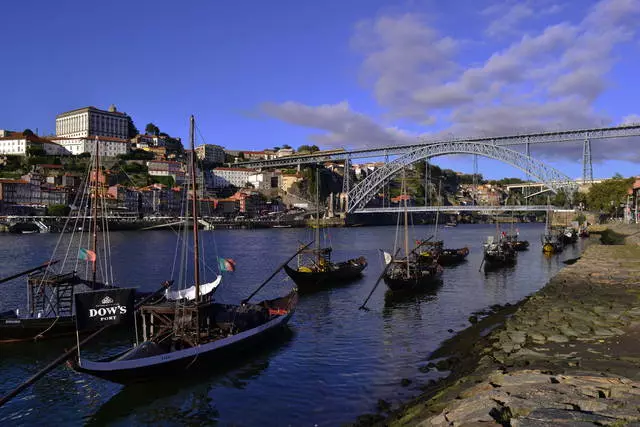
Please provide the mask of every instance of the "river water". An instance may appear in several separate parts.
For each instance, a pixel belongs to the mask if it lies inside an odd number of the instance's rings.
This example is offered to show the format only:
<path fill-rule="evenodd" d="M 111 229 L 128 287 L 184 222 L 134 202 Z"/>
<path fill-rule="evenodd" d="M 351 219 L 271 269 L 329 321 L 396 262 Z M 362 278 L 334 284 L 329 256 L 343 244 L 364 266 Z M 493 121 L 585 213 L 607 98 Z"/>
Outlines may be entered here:
<path fill-rule="evenodd" d="M 496 230 L 494 225 L 460 225 L 455 228 L 439 228 L 446 247 L 470 247 L 468 262 L 445 270 L 442 285 L 437 291 L 398 300 L 390 298 L 382 281 L 368 304 L 370 311 L 358 310 L 383 268 L 379 248 L 392 249 L 396 227 L 367 227 L 331 229 L 327 233 L 333 247 L 334 261 L 365 255 L 370 263 L 362 279 L 350 284 L 302 296 L 288 331 L 273 345 L 221 368 L 192 378 L 158 384 L 123 387 L 60 367 L 0 409 L 0 425 L 151 425 L 330 426 L 352 421 L 362 413 L 375 412 L 379 398 L 396 404 L 419 394 L 419 387 L 441 374 L 419 371 L 442 341 L 468 326 L 468 316 L 495 304 L 514 303 L 541 288 L 564 265 L 561 261 L 579 256 L 583 242 L 567 247 L 562 254 L 549 258 L 542 255 L 540 241 L 542 224 L 519 224 L 520 237 L 531 242 L 530 250 L 519 253 L 517 266 L 487 273 L 479 271 L 482 257 L 481 243 Z M 311 241 L 311 230 L 293 229 L 203 231 L 204 238 L 216 236 L 208 252 L 235 259 L 238 271 L 226 274 L 216 299 L 234 303 L 245 297 L 284 260 L 294 252 L 298 241 Z M 171 275 L 177 236 L 169 231 L 110 233 L 114 273 L 117 285 L 152 290 Z M 0 348 L 0 395 L 7 392 L 76 342 L 72 338 L 45 342 L 7 345 Z M 0 278 L 50 259 L 58 234 L 10 235 L 0 235 Z M 25 278 L 0 285 L 0 311 L 25 305 Z M 265 298 L 283 294 L 293 283 L 281 272 L 262 294 Z M 434 226 L 414 226 L 414 239 L 429 237 Z M 86 357 L 98 357 L 105 346 L 95 345 L 82 354 Z M 407 388 L 401 385 L 403 377 L 414 380 Z"/>

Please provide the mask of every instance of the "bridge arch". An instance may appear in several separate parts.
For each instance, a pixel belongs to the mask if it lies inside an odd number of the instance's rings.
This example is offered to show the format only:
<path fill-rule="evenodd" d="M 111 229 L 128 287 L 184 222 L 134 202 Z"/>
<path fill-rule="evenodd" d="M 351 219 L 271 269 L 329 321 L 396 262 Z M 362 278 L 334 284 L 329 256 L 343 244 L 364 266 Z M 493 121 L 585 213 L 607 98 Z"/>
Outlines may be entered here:
<path fill-rule="evenodd" d="M 577 185 L 566 175 L 556 169 L 520 152 L 505 147 L 487 143 L 475 142 L 453 141 L 426 145 L 401 156 L 387 163 L 382 167 L 375 170 L 362 181 L 349 190 L 347 201 L 347 212 L 352 213 L 357 209 L 364 208 L 378 190 L 390 180 L 394 175 L 405 167 L 417 161 L 445 155 L 458 154 L 473 154 L 501 161 L 523 171 L 536 179 L 554 193 L 562 189 L 571 193 L 577 189 Z"/>

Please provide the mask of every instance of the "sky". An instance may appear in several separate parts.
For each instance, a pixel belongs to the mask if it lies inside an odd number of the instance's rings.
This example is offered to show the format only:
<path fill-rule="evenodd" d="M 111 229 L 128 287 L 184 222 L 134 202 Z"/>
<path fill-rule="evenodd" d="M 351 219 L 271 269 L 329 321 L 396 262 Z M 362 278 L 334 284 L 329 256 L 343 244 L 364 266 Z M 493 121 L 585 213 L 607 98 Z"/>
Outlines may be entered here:
<path fill-rule="evenodd" d="M 140 131 L 151 121 L 166 133 L 187 139 L 189 114 L 194 114 L 202 141 L 234 149 L 259 150 L 276 146 L 316 144 L 322 148 L 358 148 L 410 143 L 426 138 L 505 135 L 533 131 L 596 127 L 640 122 L 640 72 L 640 0 L 338 0 L 166 1 L 54 2 L 42 0 L 26 2 L 8 1 L 0 9 L 0 129 L 21 130 L 28 128 L 45 135 L 54 133 L 56 114 L 90 105 L 105 109 L 113 104 L 131 116 Z M 640 174 L 640 138 L 592 142 L 594 178 L 609 177 L 617 172 L 627 176 Z M 533 146 L 531 155 L 575 178 L 582 175 L 582 143 Z M 487 178 L 524 175 L 519 170 L 497 161 L 479 158 L 479 171 Z M 434 164 L 465 172 L 473 171 L 471 156 L 453 155 L 434 159 Z"/>

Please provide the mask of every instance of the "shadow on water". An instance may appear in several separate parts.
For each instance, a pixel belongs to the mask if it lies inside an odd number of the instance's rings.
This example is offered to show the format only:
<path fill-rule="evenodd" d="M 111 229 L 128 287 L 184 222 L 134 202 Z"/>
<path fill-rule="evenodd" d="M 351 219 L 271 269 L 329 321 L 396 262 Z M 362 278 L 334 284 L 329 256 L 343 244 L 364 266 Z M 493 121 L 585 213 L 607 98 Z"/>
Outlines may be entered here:
<path fill-rule="evenodd" d="M 419 289 L 407 291 L 396 291 L 386 290 L 384 298 L 384 309 L 392 309 L 398 307 L 404 307 L 408 305 L 430 301 L 435 299 L 439 290 L 442 288 L 444 282 L 440 279 L 426 287 Z"/>
<path fill-rule="evenodd" d="M 181 425 L 208 425 L 217 424 L 219 412 L 210 393 L 214 386 L 221 385 L 237 389 L 243 389 L 260 376 L 269 366 L 269 360 L 278 353 L 285 351 L 295 338 L 296 333 L 287 327 L 271 337 L 274 342 L 262 347 L 254 352 L 248 353 L 206 370 L 200 369 L 192 375 L 180 376 L 172 376 L 170 381 L 139 383 L 126 386 L 110 399 L 100 406 L 98 410 L 85 418 L 86 425 L 97 426 L 109 425 L 130 419 L 133 414 L 137 417 L 151 417 L 147 419 L 138 419 L 143 423 L 160 423 L 164 424 L 174 422 Z M 171 399 L 179 396 L 180 404 L 172 404 Z M 138 411 L 141 407 L 146 409 Z M 191 397 L 185 399 L 185 395 Z"/>
<path fill-rule="evenodd" d="M 300 298 L 310 297 L 318 294 L 322 292 L 326 292 L 330 290 L 335 290 L 356 286 L 361 283 L 365 282 L 365 275 L 361 275 L 360 277 L 350 280 L 343 280 L 337 281 L 330 283 L 323 283 L 313 286 L 306 286 L 298 287 L 298 290 Z"/>

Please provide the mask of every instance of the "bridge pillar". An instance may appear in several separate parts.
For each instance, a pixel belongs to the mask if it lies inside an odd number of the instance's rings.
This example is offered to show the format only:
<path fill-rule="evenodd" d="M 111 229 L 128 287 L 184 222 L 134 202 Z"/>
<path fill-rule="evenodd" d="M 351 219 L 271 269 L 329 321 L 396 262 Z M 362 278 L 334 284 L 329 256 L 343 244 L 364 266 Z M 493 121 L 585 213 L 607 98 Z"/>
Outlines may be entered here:
<path fill-rule="evenodd" d="M 589 138 L 585 138 L 583 146 L 583 183 L 590 183 L 593 179 L 593 173 L 591 151 L 591 146 Z"/>
<path fill-rule="evenodd" d="M 344 162 L 343 185 L 343 193 L 345 198 L 344 203 L 344 213 L 348 212 L 349 208 L 349 202 L 350 180 L 350 170 L 351 172 L 350 158 L 348 155 Z"/>

